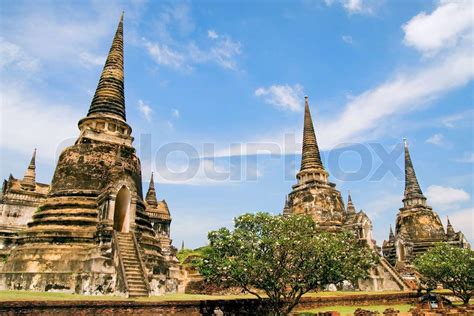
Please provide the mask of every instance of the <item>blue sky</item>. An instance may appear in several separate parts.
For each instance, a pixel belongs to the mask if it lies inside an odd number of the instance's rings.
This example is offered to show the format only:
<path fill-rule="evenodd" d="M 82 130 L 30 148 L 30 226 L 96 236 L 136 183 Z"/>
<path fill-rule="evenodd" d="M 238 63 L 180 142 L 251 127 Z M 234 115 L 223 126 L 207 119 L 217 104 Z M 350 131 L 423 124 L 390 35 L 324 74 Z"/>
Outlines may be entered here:
<path fill-rule="evenodd" d="M 242 1 L 119 1 L 1 1 L 0 6 L 0 34 L 1 178 L 22 177 L 33 149 L 38 147 L 37 172 L 39 181 L 50 183 L 57 155 L 78 136 L 77 121 L 86 115 L 121 12 L 125 9 L 125 90 L 128 122 L 133 127 L 134 143 L 142 162 L 144 190 L 148 188 L 149 174 L 154 170 L 158 197 L 167 201 L 173 215 L 172 236 L 177 247 L 183 239 L 188 247 L 205 245 L 207 231 L 231 224 L 232 218 L 245 212 L 266 211 L 279 214 L 299 167 L 304 95 L 308 95 L 316 131 L 326 167 L 345 198 L 349 189 L 356 207 L 365 211 L 372 218 L 376 243 L 381 244 L 402 205 L 403 177 L 402 139 L 407 136 L 418 179 L 430 203 L 445 223 L 448 214 L 456 230 L 461 229 L 472 243 L 474 239 L 473 197 L 473 84 L 474 72 L 473 45 L 474 29 L 473 4 L 469 1 L 368 1 L 361 0 Z"/>

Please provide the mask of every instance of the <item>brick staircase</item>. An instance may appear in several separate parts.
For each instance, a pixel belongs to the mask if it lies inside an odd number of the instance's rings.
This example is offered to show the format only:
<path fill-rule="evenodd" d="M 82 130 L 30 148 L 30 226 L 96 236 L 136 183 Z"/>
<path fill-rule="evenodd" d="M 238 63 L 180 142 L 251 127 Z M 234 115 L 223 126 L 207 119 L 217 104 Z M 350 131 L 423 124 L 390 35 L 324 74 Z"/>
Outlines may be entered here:
<path fill-rule="evenodd" d="M 128 287 L 129 297 L 138 297 L 149 296 L 147 285 L 144 277 L 142 268 L 135 245 L 132 233 L 118 233 L 117 231 L 116 235 L 118 243 L 119 252 L 122 260 L 125 271 L 125 275 Z"/>

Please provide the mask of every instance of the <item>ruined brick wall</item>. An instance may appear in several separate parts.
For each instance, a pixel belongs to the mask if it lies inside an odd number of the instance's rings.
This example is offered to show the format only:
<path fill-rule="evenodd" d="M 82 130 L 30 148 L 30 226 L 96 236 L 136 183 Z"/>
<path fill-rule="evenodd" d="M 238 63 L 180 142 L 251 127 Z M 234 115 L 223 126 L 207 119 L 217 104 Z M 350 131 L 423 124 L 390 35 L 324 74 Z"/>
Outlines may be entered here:
<path fill-rule="evenodd" d="M 34 302 L 22 301 L 0 303 L 0 315 L 56 315 L 60 314 L 77 315 L 111 314 L 117 315 L 212 315 L 216 310 L 233 315 L 256 315 L 261 314 L 265 304 L 255 299 L 232 299 L 230 300 L 175 301 L 152 302 L 138 301 L 53 301 Z M 359 295 L 310 297 L 303 297 L 296 310 L 305 310 L 323 306 L 344 305 L 348 306 L 361 305 L 394 304 L 414 303 L 417 299 L 416 293 L 407 292 L 393 294 Z"/>

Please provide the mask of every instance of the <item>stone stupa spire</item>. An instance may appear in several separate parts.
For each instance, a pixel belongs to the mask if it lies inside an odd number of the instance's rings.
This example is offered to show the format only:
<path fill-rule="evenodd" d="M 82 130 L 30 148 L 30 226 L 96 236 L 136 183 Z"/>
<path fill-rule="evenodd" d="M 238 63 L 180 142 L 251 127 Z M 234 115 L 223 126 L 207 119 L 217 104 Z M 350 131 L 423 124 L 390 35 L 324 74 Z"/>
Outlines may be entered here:
<path fill-rule="evenodd" d="M 149 188 L 146 195 L 146 201 L 149 205 L 156 206 L 158 205 L 155 188 L 153 176 L 153 172 L 151 175 L 151 176 Z"/>
<path fill-rule="evenodd" d="M 412 205 L 419 204 L 426 205 L 426 199 L 423 194 L 417 179 L 413 165 L 411 159 L 408 147 L 407 139 L 404 139 L 405 164 L 405 184 L 404 199 L 403 199 L 405 207 Z"/>
<path fill-rule="evenodd" d="M 355 214 L 356 212 L 356 210 L 352 201 L 352 199 L 349 191 L 348 195 L 348 199 L 347 212 L 349 214 Z"/>
<path fill-rule="evenodd" d="M 34 190 L 36 186 L 36 175 L 35 171 L 36 167 L 35 165 L 36 155 L 36 148 L 35 148 L 29 165 L 25 173 L 22 181 L 21 182 L 21 186 L 26 189 L 30 190 Z"/>
<path fill-rule="evenodd" d="M 392 229 L 392 226 L 390 225 L 389 240 L 391 242 L 395 241 L 395 236 Z"/>
<path fill-rule="evenodd" d="M 103 69 L 101 75 L 97 88 L 89 109 L 87 117 L 96 114 L 106 114 L 111 115 L 121 120 L 125 121 L 126 119 L 125 109 L 124 86 L 123 35 L 123 13 L 122 13 L 112 44 Z"/>
<path fill-rule="evenodd" d="M 317 142 L 312 120 L 310 111 L 309 107 L 308 96 L 306 96 L 305 99 L 304 129 L 303 132 L 303 143 L 302 150 L 301 171 L 311 169 L 323 169 L 319 149 Z"/>
<path fill-rule="evenodd" d="M 455 232 L 453 227 L 449 219 L 449 217 L 447 217 L 447 236 L 450 237 L 455 235 Z"/>
<path fill-rule="evenodd" d="M 304 121 L 303 136 L 302 155 L 300 172 L 296 175 L 300 183 L 313 180 L 324 182 L 327 182 L 327 174 L 322 163 L 319 149 L 316 137 L 309 107 L 308 96 L 305 96 L 305 108 Z"/>

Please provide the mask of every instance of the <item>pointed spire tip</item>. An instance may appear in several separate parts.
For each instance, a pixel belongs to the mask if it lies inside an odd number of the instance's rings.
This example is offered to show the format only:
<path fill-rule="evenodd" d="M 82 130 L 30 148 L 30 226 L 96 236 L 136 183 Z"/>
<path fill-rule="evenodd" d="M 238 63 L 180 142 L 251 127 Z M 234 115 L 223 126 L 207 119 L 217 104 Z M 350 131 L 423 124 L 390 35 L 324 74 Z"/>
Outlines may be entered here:
<path fill-rule="evenodd" d="M 93 98 L 87 115 L 88 116 L 95 114 L 100 115 L 106 114 L 115 116 L 126 122 L 124 89 L 123 46 L 123 12 L 119 22 L 105 63 Z"/>

